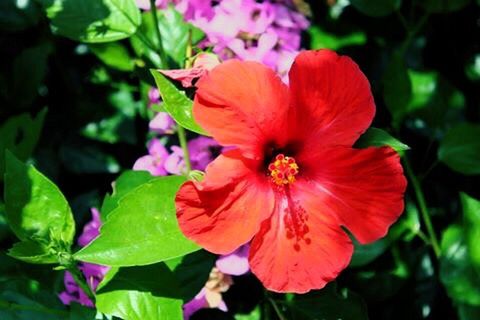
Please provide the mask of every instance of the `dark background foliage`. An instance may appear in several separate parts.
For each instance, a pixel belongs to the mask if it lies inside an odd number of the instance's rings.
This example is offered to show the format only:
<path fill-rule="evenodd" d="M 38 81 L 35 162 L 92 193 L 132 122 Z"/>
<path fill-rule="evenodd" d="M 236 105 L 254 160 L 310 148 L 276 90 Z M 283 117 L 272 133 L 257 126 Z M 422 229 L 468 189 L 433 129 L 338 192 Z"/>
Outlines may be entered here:
<path fill-rule="evenodd" d="M 478 128 L 480 121 L 480 4 L 476 1 L 383 1 L 351 0 L 353 5 L 345 7 L 338 18 L 333 13 L 342 1 L 310 1 L 312 26 L 303 38 L 304 48 L 331 48 L 354 58 L 370 81 L 378 110 L 372 126 L 384 129 L 409 147 L 404 158 L 421 186 L 435 233 L 440 240 L 445 231 L 454 224 L 463 225 L 464 217 L 459 192 L 480 200 L 480 136 Z M 89 208 L 100 204 L 111 183 L 123 170 L 131 168 L 135 160 L 146 152 L 145 146 L 148 130 L 146 89 L 154 80 L 149 78 L 145 68 L 135 67 L 127 72 L 105 65 L 92 51 L 90 46 L 53 34 L 40 2 L 26 1 L 27 7 L 18 10 L 13 0 L 1 0 L 0 10 L 0 152 L 23 145 L 23 149 L 14 153 L 22 160 L 28 160 L 59 186 L 71 204 L 78 231 L 89 218 Z M 466 303 L 465 297 L 480 296 L 479 268 L 465 281 L 473 284 L 474 290 L 460 288 L 460 293 L 452 294 L 449 287 L 450 280 L 461 286 L 468 261 L 449 261 L 445 252 L 439 258 L 418 232 L 404 229 L 400 235 L 360 250 L 365 260 L 343 271 L 336 284 L 341 295 L 346 287 L 366 302 L 358 312 L 347 302 L 340 296 L 320 308 L 330 308 L 346 319 L 363 319 L 366 311 L 370 319 L 480 319 L 480 306 Z M 4 218 L 3 205 L 0 199 L 0 301 L 9 301 L 14 297 L 45 302 L 44 306 L 54 309 L 61 307 L 55 296 L 62 290 L 63 275 L 48 266 L 29 265 L 6 256 L 6 252 L 16 241 Z M 277 316 L 267 299 L 284 299 L 273 294 L 266 294 L 252 274 L 239 278 L 225 297 L 231 313 L 204 310 L 191 319 L 232 319 L 235 313 L 250 313 L 260 302 L 263 317 L 275 320 Z M 283 308 L 287 319 L 316 319 L 319 299 L 305 302 L 301 296 L 287 299 Z M 451 134 L 455 147 L 467 140 L 471 142 L 452 161 L 469 158 L 457 166 L 438 152 L 451 130 L 464 122 L 474 124 L 476 128 Z M 413 229 L 418 227 L 422 235 L 429 236 L 421 216 L 417 193 L 410 179 L 406 210 L 413 219 Z M 43 129 L 35 133 L 35 124 L 43 116 L 46 111 Z M 122 40 L 131 57 L 136 56 L 128 40 Z M 412 79 L 407 72 L 416 72 L 425 76 Z M 423 99 L 416 107 L 410 107 L 414 98 Z M 19 128 L 4 128 L 9 120 Z M 8 313 L 2 313 L 5 306 L 0 302 L 0 318 Z M 14 118 L 26 113 L 34 117 L 33 123 L 27 116 Z M 252 316 L 239 319 L 258 319 Z M 1 175 L 4 163 L 0 161 Z"/>

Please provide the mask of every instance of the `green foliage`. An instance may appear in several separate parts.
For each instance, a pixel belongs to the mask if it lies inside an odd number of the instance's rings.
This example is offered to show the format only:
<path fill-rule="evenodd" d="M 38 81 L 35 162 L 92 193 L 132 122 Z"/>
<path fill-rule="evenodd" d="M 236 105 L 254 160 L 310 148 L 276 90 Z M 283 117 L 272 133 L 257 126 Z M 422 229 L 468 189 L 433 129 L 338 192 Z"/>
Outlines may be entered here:
<path fill-rule="evenodd" d="M 365 33 L 360 31 L 351 33 L 347 35 L 342 35 L 332 34 L 322 29 L 318 26 L 313 26 L 307 30 L 311 38 L 310 43 L 310 49 L 324 49 L 338 50 L 344 47 L 353 46 L 357 46 L 365 44 L 367 39 Z"/>
<path fill-rule="evenodd" d="M 168 61 L 162 61 L 161 55 L 159 54 L 160 42 L 159 42 L 152 12 L 146 12 L 142 14 L 142 24 L 139 30 L 142 36 L 135 37 L 131 38 L 131 43 L 138 56 L 144 57 L 157 68 L 166 68 L 170 67 L 181 68 L 185 65 L 186 50 L 189 40 L 189 35 L 191 32 L 191 44 L 195 44 L 205 36 L 202 31 L 190 24 L 184 21 L 182 15 L 172 7 L 158 12 L 158 26 L 162 39 L 162 47 L 167 56 Z"/>
<path fill-rule="evenodd" d="M 52 31 L 56 34 L 64 36 L 74 40 L 90 43 L 108 42 L 127 38 L 134 34 L 141 23 L 141 17 L 140 12 L 136 5 L 134 0 L 84 0 L 80 1 L 72 0 L 39 0 L 46 10 L 48 18 L 50 19 Z"/>
<path fill-rule="evenodd" d="M 396 139 L 389 134 L 385 131 L 381 129 L 371 127 L 355 142 L 355 147 L 360 148 L 364 148 L 372 146 L 378 147 L 385 146 L 389 146 L 399 153 L 401 155 L 403 155 L 404 151 L 409 150 L 410 147 Z"/>
<path fill-rule="evenodd" d="M 15 234 L 22 242 L 14 246 L 10 252 L 15 257 L 26 261 L 38 263 L 51 263 L 53 259 L 51 253 L 67 251 L 72 242 L 75 231 L 75 226 L 71 210 L 65 198 L 56 185 L 38 171 L 32 166 L 27 166 L 14 157 L 11 153 L 7 152 L 6 157 L 5 196 L 6 217 L 10 226 Z"/>
<path fill-rule="evenodd" d="M 375 17 L 379 17 L 386 16 L 392 13 L 399 8 L 401 4 L 401 0 L 350 0 L 351 5 L 364 14 L 370 16 Z"/>
<path fill-rule="evenodd" d="M 296 295 L 291 297 L 285 304 L 291 313 L 290 319 L 295 320 L 312 320 L 317 319 L 334 320 L 338 319 L 351 320 L 367 320 L 368 318 L 365 305 L 362 298 L 347 289 L 337 290 L 337 283 L 331 283 L 321 290 L 313 291 L 303 295 Z"/>
<path fill-rule="evenodd" d="M 469 305 L 480 306 L 480 278 L 478 274 L 471 264 L 465 239 L 464 229 L 458 225 L 450 225 L 443 234 L 441 243 L 442 255 L 440 263 L 440 278 L 447 290 L 448 295 L 457 303 L 464 303 Z"/>
<path fill-rule="evenodd" d="M 392 123 L 394 127 L 398 127 L 406 112 L 407 107 L 412 95 L 412 86 L 403 57 L 400 52 L 394 52 L 385 70 L 383 77 L 383 97 L 386 105 L 392 115 Z"/>
<path fill-rule="evenodd" d="M 3 180 L 3 174 L 5 171 L 5 150 L 8 150 L 21 160 L 24 161 L 30 157 L 39 139 L 47 110 L 45 109 L 33 118 L 29 115 L 25 113 L 15 117 L 9 118 L 0 128 L 0 154 L 0 181 Z"/>
<path fill-rule="evenodd" d="M 111 194 L 107 194 L 104 199 L 101 208 L 101 214 L 103 218 L 107 218 L 108 214 L 116 208 L 118 207 L 118 203 L 123 197 L 136 188 L 149 181 L 153 179 L 153 178 L 148 172 L 144 171 L 133 171 L 131 170 L 123 172 L 121 176 L 112 184 L 113 190 Z"/>
<path fill-rule="evenodd" d="M 204 130 L 195 122 L 192 112 L 192 102 L 183 92 L 179 90 L 157 70 L 151 70 L 153 76 L 162 97 L 164 109 L 172 116 L 178 124 L 191 131 L 201 134 L 206 134 Z"/>
<path fill-rule="evenodd" d="M 188 253 L 196 251 L 199 247 L 184 237 L 179 228 L 176 220 L 174 203 L 173 199 L 180 185 L 186 180 L 182 176 L 168 176 L 154 179 L 136 188 L 121 199 L 117 208 L 110 212 L 106 221 L 102 227 L 100 236 L 87 246 L 74 255 L 77 260 L 112 266 L 125 266 L 146 265 L 182 256 Z"/>
<path fill-rule="evenodd" d="M 11 32 L 15 32 L 24 30 L 28 28 L 37 24 L 41 16 L 40 14 L 41 12 L 40 8 L 35 1 L 26 1 L 23 3 L 16 0 L 4 0 L 0 2 L 0 29 L 5 30 Z"/>
<path fill-rule="evenodd" d="M 89 47 L 92 52 L 104 63 L 110 67 L 116 69 L 123 71 L 133 71 L 135 66 L 133 58 L 130 55 L 128 51 L 124 46 L 117 42 L 109 42 L 111 43 L 91 44 Z"/>
<path fill-rule="evenodd" d="M 123 319 L 136 320 L 150 319 L 183 320 L 182 305 L 182 299 L 178 296 L 179 288 L 171 271 L 162 263 L 141 267 L 120 268 L 110 280 L 105 285 L 101 285 L 96 296 L 96 305 L 98 310 L 108 315 L 112 315 Z"/>
<path fill-rule="evenodd" d="M 460 196 L 463 209 L 464 222 L 465 228 L 465 239 L 467 246 L 469 255 L 472 263 L 479 273 L 480 275 L 480 247 L 478 244 L 480 237 L 480 201 L 476 199 L 471 197 L 464 193 L 461 193 Z"/>
<path fill-rule="evenodd" d="M 438 151 L 438 158 L 453 170 L 466 175 L 473 175 L 480 174 L 480 141 L 478 138 L 480 135 L 480 126 L 472 124 L 464 123 L 451 128 L 441 142 Z"/>
<path fill-rule="evenodd" d="M 470 0 L 425 0 L 420 2 L 421 5 L 428 11 L 434 13 L 445 13 L 459 10 L 461 9 L 470 3 Z"/>

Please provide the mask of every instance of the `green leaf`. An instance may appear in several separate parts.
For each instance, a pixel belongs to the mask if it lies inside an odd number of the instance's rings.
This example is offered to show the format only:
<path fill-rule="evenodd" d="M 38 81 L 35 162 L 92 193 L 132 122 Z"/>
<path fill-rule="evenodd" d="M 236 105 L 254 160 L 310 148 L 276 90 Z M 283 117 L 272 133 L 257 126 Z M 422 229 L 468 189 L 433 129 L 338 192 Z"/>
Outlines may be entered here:
<path fill-rule="evenodd" d="M 112 184 L 113 188 L 113 192 L 105 196 L 101 209 L 101 215 L 104 221 L 108 214 L 112 211 L 117 207 L 120 200 L 127 194 L 136 188 L 149 181 L 155 179 L 149 172 L 143 171 L 137 171 L 129 170 L 122 173 L 120 177 Z"/>
<path fill-rule="evenodd" d="M 203 135 L 207 135 L 205 131 L 195 122 L 192 112 L 192 102 L 183 92 L 179 90 L 157 70 L 150 70 L 154 78 L 164 103 L 163 105 L 165 109 L 175 120 L 178 124 L 189 130 Z"/>
<path fill-rule="evenodd" d="M 403 155 L 405 150 L 409 150 L 411 148 L 398 140 L 385 131 L 381 129 L 371 127 L 355 142 L 355 147 L 360 148 L 364 148 L 372 146 L 380 147 L 383 146 L 389 146 L 393 148 L 397 152 L 401 155 Z"/>
<path fill-rule="evenodd" d="M 142 24 L 139 31 L 146 39 L 139 37 L 131 37 L 131 43 L 133 48 L 138 56 L 145 56 L 156 68 L 183 68 L 185 64 L 186 53 L 186 49 L 188 42 L 189 31 L 191 30 L 192 36 L 192 44 L 194 45 L 204 37 L 204 33 L 199 29 L 188 23 L 184 20 L 181 14 L 172 7 L 166 9 L 157 11 L 158 17 L 158 27 L 161 33 L 163 50 L 167 56 L 169 61 L 162 62 L 158 50 L 160 46 L 154 24 L 153 17 L 151 12 L 146 12 L 142 14 Z"/>
<path fill-rule="evenodd" d="M 8 150 L 17 156 L 20 160 L 25 161 L 31 156 L 40 136 L 47 110 L 45 109 L 38 113 L 36 117 L 32 118 L 29 114 L 25 113 L 15 117 L 9 118 L 0 128 L 0 181 L 3 180 L 3 175 L 5 171 L 5 158 L 4 156 L 5 150 Z"/>
<path fill-rule="evenodd" d="M 185 256 L 169 260 L 165 262 L 167 266 L 173 273 L 178 282 L 182 299 L 187 302 L 194 298 L 197 293 L 203 288 L 209 277 L 210 272 L 215 264 L 216 256 L 203 250 L 186 255 Z"/>
<path fill-rule="evenodd" d="M 471 0 L 424 0 L 420 2 L 419 2 L 426 10 L 432 13 L 446 13 L 456 11 L 461 9 L 467 5 L 470 1 Z"/>
<path fill-rule="evenodd" d="M 465 101 L 463 94 L 449 83 L 446 79 L 436 72 L 431 72 L 408 70 L 408 74 L 412 85 L 412 96 L 408 105 L 404 112 L 404 115 L 411 114 L 422 119 L 430 128 L 437 129 L 441 129 L 447 127 L 453 123 L 458 122 L 461 116 L 459 111 L 464 107 Z"/>
<path fill-rule="evenodd" d="M 395 52 L 392 56 L 383 76 L 383 97 L 386 105 L 392 116 L 392 123 L 394 127 L 399 127 L 403 118 L 407 112 L 408 105 L 412 94 L 412 86 L 403 57 L 399 52 Z"/>
<path fill-rule="evenodd" d="M 8 255 L 22 261 L 34 264 L 50 264 L 59 262 L 57 256 L 52 253 L 49 248 L 39 243 L 27 240 L 27 241 L 18 242 L 9 250 Z"/>
<path fill-rule="evenodd" d="M 40 0 L 47 12 L 47 15 L 51 22 L 52 31 L 56 34 L 64 36 L 73 40 L 90 43 L 109 42 L 127 38 L 134 34 L 141 23 L 141 15 L 134 0 L 84 0 L 80 1 L 74 0 Z"/>
<path fill-rule="evenodd" d="M 298 320 L 313 320 L 317 319 L 334 320 L 340 319 L 345 320 L 359 320 L 368 319 L 366 307 L 362 298 L 345 288 L 338 293 L 336 283 L 331 283 L 321 290 L 312 291 L 303 295 L 294 295 L 292 299 L 285 304 L 291 311 L 292 317 L 287 319 Z"/>
<path fill-rule="evenodd" d="M 401 0 L 350 0 L 351 5 L 364 14 L 369 16 L 376 17 L 386 16 L 393 13 L 394 11 L 399 9 L 401 4 Z"/>
<path fill-rule="evenodd" d="M 96 319 L 96 310 L 88 307 L 86 307 L 75 302 L 70 303 L 70 316 L 67 320 L 92 320 Z"/>
<path fill-rule="evenodd" d="M 121 199 L 117 208 L 110 212 L 107 220 L 101 228 L 99 237 L 73 256 L 78 260 L 112 266 L 125 266 L 146 265 L 182 256 L 198 250 L 198 246 L 184 237 L 178 226 L 175 210 L 174 199 L 176 193 L 185 178 L 180 176 L 169 176 L 154 179 L 137 188 Z"/>
<path fill-rule="evenodd" d="M 444 163 L 453 170 L 466 175 L 473 175 L 480 174 L 480 138 L 480 125 L 464 123 L 451 128 L 441 142 L 438 151 L 438 159 Z"/>
<path fill-rule="evenodd" d="M 11 153 L 7 152 L 6 157 L 5 192 L 5 201 L 7 217 L 10 226 L 19 239 L 26 241 L 30 240 L 41 243 L 56 246 L 64 244 L 68 246 L 72 243 L 73 237 L 75 233 L 75 224 L 73 218 L 72 213 L 67 201 L 57 186 L 32 166 L 27 166 L 14 157 Z"/>
<path fill-rule="evenodd" d="M 443 234 L 441 244 L 442 253 L 440 263 L 440 279 L 444 285 L 449 296 L 458 303 L 464 303 L 477 306 L 480 306 L 480 277 L 473 267 L 469 258 L 467 246 L 465 242 L 465 230 L 461 227 L 457 225 L 451 225 Z"/>
<path fill-rule="evenodd" d="M 41 15 L 41 11 L 39 7 L 35 1 L 25 1 L 21 2 L 17 0 L 2 0 L 0 3 L 0 29 L 5 31 L 16 32 L 24 30 L 38 23 L 39 19 Z"/>
<path fill-rule="evenodd" d="M 93 44 L 92 43 L 89 47 L 92 52 L 104 63 L 108 66 L 122 71 L 133 71 L 135 66 L 134 59 L 130 55 L 125 47 L 121 44 L 117 42 Z"/>
<path fill-rule="evenodd" d="M 463 210 L 464 221 L 465 231 L 466 229 L 465 238 L 469 255 L 473 265 L 478 271 L 479 276 L 480 274 L 480 247 L 478 244 L 480 237 L 480 201 L 476 199 L 471 197 L 464 193 L 461 193 L 460 196 L 461 201 Z"/>
<path fill-rule="evenodd" d="M 249 314 L 235 314 L 235 320 L 262 320 L 260 308 L 258 305 L 256 308 L 252 310 Z"/>
<path fill-rule="evenodd" d="M 391 241 L 387 238 L 383 238 L 370 244 L 364 245 L 359 244 L 357 241 L 353 240 L 355 247 L 354 251 L 349 267 L 360 267 L 368 264 L 373 261 L 382 254 L 383 254 L 390 245 Z"/>
<path fill-rule="evenodd" d="M 135 320 L 154 319 L 177 320 L 183 320 L 182 301 L 178 295 L 179 289 L 172 272 L 162 263 L 139 267 L 121 268 L 108 283 L 97 291 L 96 298 L 96 308 L 103 313 L 124 319 Z"/>
<path fill-rule="evenodd" d="M 310 49 L 325 49 L 338 50 L 344 47 L 351 46 L 364 45 L 367 39 L 364 32 L 358 31 L 345 35 L 340 35 L 329 33 L 318 26 L 314 25 L 307 30 L 310 36 Z"/>

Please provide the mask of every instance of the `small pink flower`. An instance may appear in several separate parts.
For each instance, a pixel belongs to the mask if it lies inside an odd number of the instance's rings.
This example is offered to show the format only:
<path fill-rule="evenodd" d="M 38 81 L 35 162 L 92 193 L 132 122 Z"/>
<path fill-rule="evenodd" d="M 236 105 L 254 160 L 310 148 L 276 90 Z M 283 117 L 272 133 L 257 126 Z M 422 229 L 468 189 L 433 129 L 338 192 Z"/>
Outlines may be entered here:
<path fill-rule="evenodd" d="M 149 128 L 150 130 L 159 134 L 172 134 L 175 132 L 176 124 L 172 117 L 167 113 L 165 112 L 158 112 L 154 117 L 149 123 Z"/>
<path fill-rule="evenodd" d="M 168 174 L 164 167 L 166 159 L 169 155 L 167 150 L 163 144 L 157 139 L 153 139 L 148 143 L 148 148 L 149 154 L 141 157 L 136 161 L 133 167 L 134 170 L 140 170 L 149 171 L 152 175 L 157 176 L 163 176 Z"/>
<path fill-rule="evenodd" d="M 186 88 L 193 86 L 192 81 L 201 77 L 220 63 L 219 59 L 216 55 L 209 53 L 200 53 L 195 59 L 192 68 L 186 69 L 160 70 L 159 71 L 163 74 L 170 78 L 181 82 L 182 86 Z"/>

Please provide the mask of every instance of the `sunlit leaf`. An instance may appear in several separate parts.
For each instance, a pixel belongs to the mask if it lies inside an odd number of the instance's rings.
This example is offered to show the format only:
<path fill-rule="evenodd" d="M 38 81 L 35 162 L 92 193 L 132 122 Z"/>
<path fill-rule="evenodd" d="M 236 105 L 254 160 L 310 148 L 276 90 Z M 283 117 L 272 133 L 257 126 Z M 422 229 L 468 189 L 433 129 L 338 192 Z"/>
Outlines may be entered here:
<path fill-rule="evenodd" d="M 383 146 L 389 146 L 399 153 L 401 155 L 403 155 L 404 151 L 410 149 L 410 147 L 403 143 L 398 140 L 385 131 L 381 129 L 371 127 L 355 142 L 355 147 L 360 148 L 364 148 L 372 146 L 380 147 Z"/>
<path fill-rule="evenodd" d="M 199 250 L 198 246 L 186 238 L 179 229 L 176 217 L 174 201 L 175 194 L 186 178 L 179 176 L 169 176 L 154 179 L 133 190 L 120 200 L 118 207 L 109 213 L 108 218 L 100 230 L 100 236 L 74 255 L 77 260 L 112 266 L 125 266 L 146 265 L 175 258 Z"/>
<path fill-rule="evenodd" d="M 310 49 L 327 49 L 338 50 L 344 47 L 351 46 L 361 45 L 365 44 L 367 39 L 365 33 L 359 31 L 344 35 L 333 34 L 326 31 L 322 29 L 318 26 L 313 26 L 307 30 L 311 38 L 310 43 Z"/>
<path fill-rule="evenodd" d="M 121 44 L 117 42 L 110 42 L 112 43 L 93 44 L 89 46 L 90 50 L 103 62 L 110 67 L 123 71 L 133 71 L 134 67 L 134 60 L 129 54 L 126 48 Z"/>
<path fill-rule="evenodd" d="M 192 102 L 184 93 L 179 90 L 157 70 L 151 70 L 153 76 L 162 97 L 163 102 L 163 106 L 168 113 L 173 117 L 178 124 L 191 131 L 201 134 L 206 135 L 205 131 L 195 122 L 192 112 Z"/>
<path fill-rule="evenodd" d="M 474 267 L 478 270 L 480 276 L 480 247 L 478 243 L 480 236 L 480 201 L 476 199 L 471 197 L 464 193 L 461 193 L 460 196 L 463 209 L 464 221 L 465 228 L 466 232 L 465 237 L 466 242 L 470 258 Z"/>

